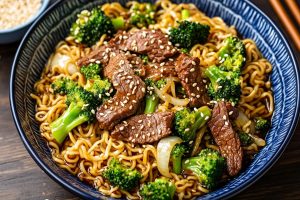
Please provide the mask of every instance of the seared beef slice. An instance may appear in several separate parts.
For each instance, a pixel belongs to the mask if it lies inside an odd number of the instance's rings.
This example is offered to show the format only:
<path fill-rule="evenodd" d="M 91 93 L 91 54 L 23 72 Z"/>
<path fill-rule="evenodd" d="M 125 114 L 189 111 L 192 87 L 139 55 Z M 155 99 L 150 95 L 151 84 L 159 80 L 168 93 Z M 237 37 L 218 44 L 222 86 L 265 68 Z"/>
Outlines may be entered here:
<path fill-rule="evenodd" d="M 135 75 L 133 70 L 130 68 L 129 63 L 124 54 L 119 54 L 116 56 L 111 58 L 108 65 L 104 68 L 104 74 L 111 80 L 114 87 L 117 91 L 113 98 L 105 102 L 98 108 L 96 116 L 99 123 L 100 128 L 108 130 L 112 130 L 116 124 L 118 124 L 121 120 L 134 114 L 135 114 L 140 104 L 144 97 L 145 93 L 145 85 L 143 81 L 139 77 Z"/>
<path fill-rule="evenodd" d="M 185 54 L 181 54 L 177 59 L 175 64 L 176 66 L 176 71 L 181 81 L 181 83 L 187 94 L 189 98 L 190 102 L 190 106 L 194 107 L 198 107 L 206 105 L 210 101 L 205 87 L 199 66 L 200 59 L 199 61 L 199 59 L 195 57 L 191 57 Z"/>
<path fill-rule="evenodd" d="M 148 30 L 135 31 L 137 32 L 129 33 L 124 33 L 122 37 L 120 35 L 117 39 L 119 40 L 116 43 L 121 50 L 125 51 L 129 51 L 141 54 L 144 54 L 149 55 L 148 56 L 151 61 L 160 63 L 167 58 L 169 58 L 176 54 L 178 52 L 176 48 L 172 46 L 172 44 L 169 40 L 167 35 L 165 34 L 160 30 L 152 30 L 146 29 Z"/>
<path fill-rule="evenodd" d="M 112 137 L 117 139 L 134 143 L 139 144 L 153 143 L 159 140 L 164 137 L 168 136 L 171 132 L 172 125 L 172 121 L 174 117 L 174 112 L 158 112 L 160 113 L 146 114 L 134 116 L 125 121 L 124 121 L 117 125 L 112 133 Z"/>
<path fill-rule="evenodd" d="M 208 124 L 209 127 L 216 143 L 218 145 L 221 152 L 222 156 L 226 158 L 227 162 L 227 166 L 228 172 L 230 176 L 234 176 L 238 174 L 241 169 L 242 165 L 242 149 L 240 143 L 239 137 L 238 136 L 232 127 L 231 122 L 230 124 L 228 113 L 225 102 L 221 101 L 216 104 L 213 109 L 212 117 Z"/>

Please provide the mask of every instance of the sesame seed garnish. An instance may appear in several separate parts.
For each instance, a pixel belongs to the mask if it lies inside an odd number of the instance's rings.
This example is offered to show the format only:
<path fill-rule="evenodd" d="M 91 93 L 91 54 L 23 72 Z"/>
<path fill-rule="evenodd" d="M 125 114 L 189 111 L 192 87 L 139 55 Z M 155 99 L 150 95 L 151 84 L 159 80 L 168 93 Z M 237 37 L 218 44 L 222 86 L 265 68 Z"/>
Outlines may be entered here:
<path fill-rule="evenodd" d="M 154 38 L 152 39 L 151 39 L 150 43 L 153 44 L 154 44 L 155 40 L 155 38 Z"/>
<path fill-rule="evenodd" d="M 140 134 L 135 134 L 136 139 L 139 135 Z"/>
<path fill-rule="evenodd" d="M 131 106 L 130 104 L 129 110 L 132 110 L 133 108 L 132 104 Z"/>
<path fill-rule="evenodd" d="M 164 49 L 164 46 L 162 45 L 160 45 L 160 49 Z"/>
<path fill-rule="evenodd" d="M 231 111 L 227 114 L 232 115 L 233 113 L 233 111 Z"/>
<path fill-rule="evenodd" d="M 124 131 L 124 126 L 122 126 L 118 129 L 122 131 L 123 129 Z"/>
<path fill-rule="evenodd" d="M 178 47 L 181 45 L 178 43 L 176 43 L 175 46 Z"/>
<path fill-rule="evenodd" d="M 98 60 L 96 60 L 96 64 L 100 64 L 101 62 Z"/>
<path fill-rule="evenodd" d="M 223 86 L 218 86 L 218 89 L 221 89 L 222 87 Z"/>
<path fill-rule="evenodd" d="M 226 120 L 226 115 L 223 115 L 223 119 Z"/>
<path fill-rule="evenodd" d="M 195 93 L 191 93 L 191 96 L 194 97 L 196 96 Z"/>
<path fill-rule="evenodd" d="M 142 120 L 138 120 L 138 123 L 142 123 Z"/>
<path fill-rule="evenodd" d="M 185 82 L 188 83 L 188 78 L 185 78 Z"/>
<path fill-rule="evenodd" d="M 162 66 L 166 65 L 165 64 L 165 62 L 163 62 L 159 65 Z"/>
<path fill-rule="evenodd" d="M 193 142 L 194 141 L 190 141 L 189 144 L 192 144 Z"/>
<path fill-rule="evenodd" d="M 168 45 L 172 45 L 173 44 L 169 41 L 168 40 Z"/>
<path fill-rule="evenodd" d="M 135 126 L 132 126 L 132 130 L 136 129 L 135 128 Z"/>
<path fill-rule="evenodd" d="M 142 92 L 145 93 L 146 92 L 144 87 L 143 89 L 142 87 Z"/>
<path fill-rule="evenodd" d="M 190 72 L 194 72 L 195 70 L 195 68 L 191 68 L 190 71 Z"/>
<path fill-rule="evenodd" d="M 140 128 L 141 131 L 144 127 L 143 123 Z"/>
<path fill-rule="evenodd" d="M 206 115 L 205 120 L 208 120 L 210 118 L 207 116 Z"/>
<path fill-rule="evenodd" d="M 225 125 L 229 126 L 228 125 L 230 124 L 226 121 L 225 120 Z"/>
<path fill-rule="evenodd" d="M 136 100 L 132 100 L 132 103 L 137 103 L 137 101 Z"/>
<path fill-rule="evenodd" d="M 142 138 L 145 139 L 145 135 L 143 135 Z"/>
<path fill-rule="evenodd" d="M 191 129 L 187 128 L 183 131 L 187 132 Z"/>
<path fill-rule="evenodd" d="M 94 59 L 90 59 L 89 62 L 93 63 L 93 62 L 97 61 Z"/>
<path fill-rule="evenodd" d="M 195 87 L 197 86 L 197 83 L 193 83 L 192 86 Z"/>
<path fill-rule="evenodd" d="M 200 98 L 200 95 L 196 95 L 196 98 Z"/>
<path fill-rule="evenodd" d="M 200 91 L 200 89 L 201 88 L 197 87 L 197 91 Z"/>

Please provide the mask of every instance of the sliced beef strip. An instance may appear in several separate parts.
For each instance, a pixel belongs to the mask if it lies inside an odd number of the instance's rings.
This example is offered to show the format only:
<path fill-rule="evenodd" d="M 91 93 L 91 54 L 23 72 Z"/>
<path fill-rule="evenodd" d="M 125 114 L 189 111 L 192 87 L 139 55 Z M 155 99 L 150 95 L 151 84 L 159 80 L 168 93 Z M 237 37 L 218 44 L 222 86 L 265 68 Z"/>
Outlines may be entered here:
<path fill-rule="evenodd" d="M 111 43 L 109 43 L 100 46 L 93 50 L 86 56 L 78 60 L 77 65 L 81 67 L 81 66 L 91 64 L 89 63 L 94 63 L 101 64 L 105 67 L 108 63 L 110 59 L 110 56 L 116 56 L 117 53 L 119 53 L 119 51 L 116 47 L 116 46 Z"/>
<path fill-rule="evenodd" d="M 154 80 L 158 80 L 162 78 L 163 77 L 168 77 L 172 76 L 173 77 L 177 77 L 177 74 L 175 70 L 175 62 L 173 58 L 170 58 L 165 61 L 160 63 L 149 63 L 149 64 L 145 66 L 145 76 L 146 78 L 150 78 Z"/>
<path fill-rule="evenodd" d="M 176 67 L 175 68 L 178 76 L 181 81 L 181 83 L 187 94 L 189 98 L 190 102 L 190 106 L 195 107 L 199 107 L 208 104 L 210 100 L 208 96 L 199 66 L 200 61 L 199 59 L 195 57 L 191 57 L 185 54 L 181 54 L 177 59 L 175 63 Z"/>
<path fill-rule="evenodd" d="M 243 152 L 241 147 L 239 138 L 232 126 L 229 119 L 228 112 L 225 102 L 221 101 L 216 104 L 213 109 L 211 121 L 207 122 L 216 143 L 219 147 L 222 156 L 226 158 L 227 162 L 227 169 L 230 176 L 234 176 L 238 174 L 241 169 L 242 165 Z"/>
<path fill-rule="evenodd" d="M 234 120 L 237 119 L 237 118 L 239 114 L 239 112 L 237 108 L 233 106 L 230 102 L 226 102 L 226 108 L 228 112 L 230 120 Z"/>
<path fill-rule="evenodd" d="M 144 29 L 146 30 L 141 30 L 129 33 L 123 33 L 121 36 L 120 34 L 115 37 L 115 42 L 121 50 L 125 51 L 129 51 L 141 54 L 146 54 L 152 62 L 156 62 L 159 63 L 163 62 L 167 58 L 169 58 L 173 56 L 178 53 L 178 49 L 171 45 L 173 44 L 168 40 L 168 35 L 164 34 L 161 30 L 154 30 Z"/>
<path fill-rule="evenodd" d="M 167 136 L 171 134 L 172 122 L 174 116 L 174 112 L 158 112 L 160 113 L 145 114 L 134 116 L 125 121 L 124 121 L 117 125 L 112 133 L 112 137 L 121 140 L 131 142 L 137 144 L 143 144 L 156 142 L 162 138 Z"/>
<path fill-rule="evenodd" d="M 146 89 L 145 90 L 145 85 L 141 78 L 135 75 L 134 72 L 129 65 L 129 62 L 124 54 L 119 54 L 115 57 L 112 57 L 109 63 L 105 69 L 112 69 L 108 72 L 106 72 L 107 77 L 110 78 L 114 87 L 117 91 L 113 98 L 105 102 L 98 108 L 96 116 L 99 122 L 99 126 L 101 129 L 112 130 L 116 124 L 118 124 L 121 120 L 134 114 L 135 114 L 141 103 L 144 97 Z"/>

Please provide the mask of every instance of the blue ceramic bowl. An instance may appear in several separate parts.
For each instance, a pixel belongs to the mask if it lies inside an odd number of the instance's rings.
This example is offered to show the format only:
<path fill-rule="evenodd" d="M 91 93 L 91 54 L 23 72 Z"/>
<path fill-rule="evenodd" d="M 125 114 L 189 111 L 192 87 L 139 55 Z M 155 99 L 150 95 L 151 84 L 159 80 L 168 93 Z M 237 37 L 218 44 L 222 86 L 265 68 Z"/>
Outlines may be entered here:
<path fill-rule="evenodd" d="M 3 30 L 0 30 L 0 44 L 6 44 L 14 42 L 20 40 L 24 35 L 30 26 L 33 22 L 33 21 L 37 19 L 42 12 L 46 9 L 49 3 L 49 0 L 42 0 L 42 4 L 39 10 L 36 14 L 36 15 L 31 18 L 31 19 L 24 23 L 12 28 Z"/>
<path fill-rule="evenodd" d="M 296 126 L 299 113 L 299 78 L 298 71 L 294 57 L 290 48 L 285 38 L 272 21 L 254 5 L 248 1 L 216 0 L 198 0 L 182 1 L 176 0 L 173 2 L 193 2 L 210 17 L 219 16 L 223 18 L 228 25 L 234 25 L 240 34 L 244 37 L 253 39 L 262 53 L 273 65 L 273 71 L 271 77 L 275 100 L 275 111 L 272 120 L 272 127 L 266 139 L 267 144 L 257 155 L 251 164 L 237 177 L 222 187 L 198 199 L 223 199 L 231 197 L 240 192 L 252 184 L 262 176 L 278 159 L 283 152 L 289 141 Z M 34 118 L 35 110 L 35 102 L 31 99 L 29 95 L 33 90 L 34 83 L 39 79 L 44 66 L 57 43 L 66 37 L 71 24 L 76 17 L 76 13 L 83 9 L 91 9 L 94 5 L 104 3 L 106 0 L 98 0 L 91 2 L 88 0 L 61 0 L 52 5 L 32 26 L 24 38 L 17 52 L 12 69 L 10 83 L 10 99 L 12 112 L 17 128 L 26 148 L 37 163 L 50 177 L 70 191 L 77 195 L 87 199 L 107 199 L 95 189 L 84 183 L 64 170 L 60 169 L 51 158 L 51 154 L 45 142 L 42 138 L 39 131 L 39 126 Z M 119 1 L 124 4 L 125 0 Z"/>

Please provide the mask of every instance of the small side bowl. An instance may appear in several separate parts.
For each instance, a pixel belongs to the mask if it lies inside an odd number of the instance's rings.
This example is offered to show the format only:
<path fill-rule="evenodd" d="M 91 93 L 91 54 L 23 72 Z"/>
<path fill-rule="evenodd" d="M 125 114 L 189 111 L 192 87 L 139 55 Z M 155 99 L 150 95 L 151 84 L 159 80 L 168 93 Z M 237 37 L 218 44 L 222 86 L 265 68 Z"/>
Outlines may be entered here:
<path fill-rule="evenodd" d="M 21 24 L 12 28 L 3 30 L 0 29 L 0 44 L 6 44 L 15 42 L 20 40 L 25 34 L 30 26 L 40 15 L 46 9 L 48 5 L 50 0 L 42 0 L 42 4 L 39 10 L 34 16 L 24 23 Z"/>

